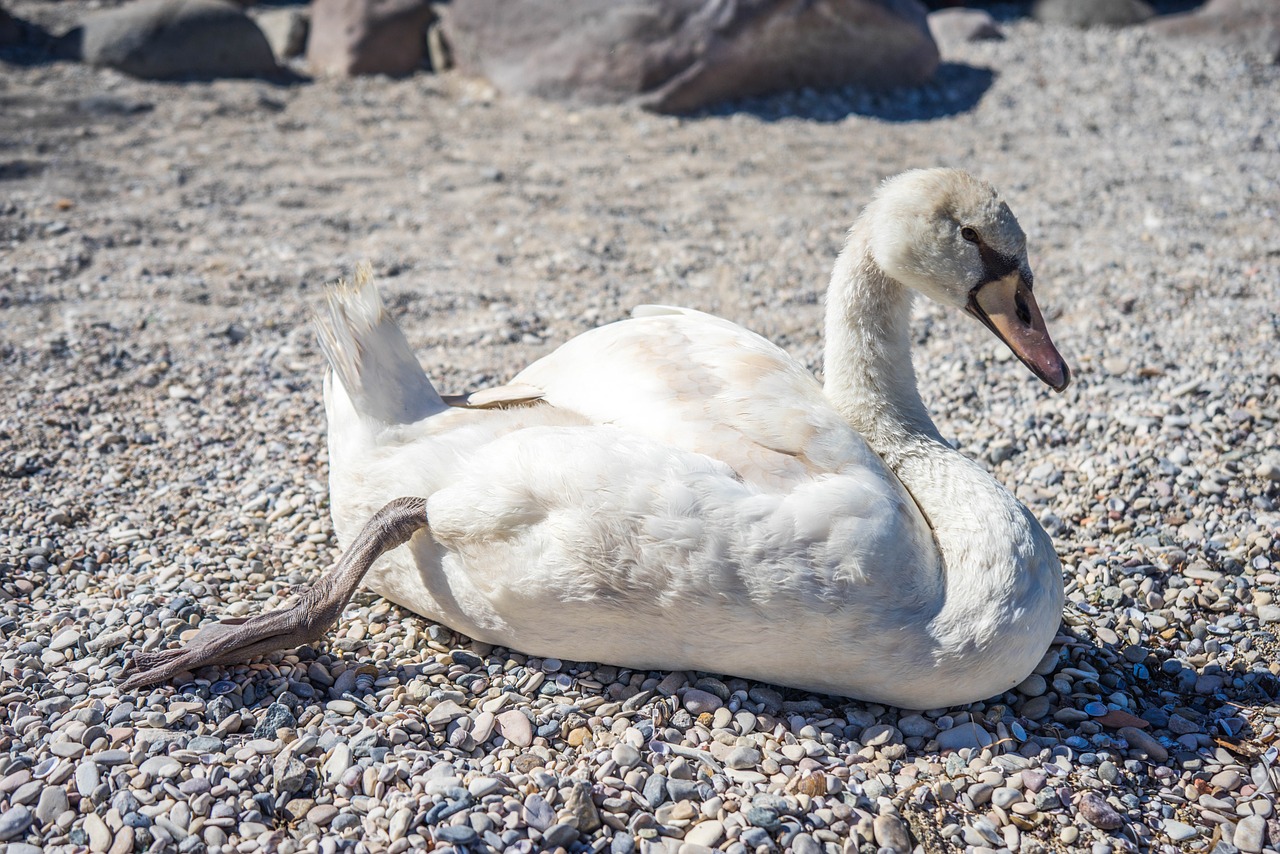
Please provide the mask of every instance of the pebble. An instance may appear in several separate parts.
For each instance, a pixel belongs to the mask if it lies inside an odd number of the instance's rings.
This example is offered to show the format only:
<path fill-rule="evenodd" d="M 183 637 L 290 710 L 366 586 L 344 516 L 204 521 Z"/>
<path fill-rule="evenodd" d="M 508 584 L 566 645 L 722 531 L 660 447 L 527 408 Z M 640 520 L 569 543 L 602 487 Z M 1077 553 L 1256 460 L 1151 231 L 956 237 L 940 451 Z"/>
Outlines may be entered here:
<path fill-rule="evenodd" d="M 725 837 L 725 829 L 723 823 L 713 818 L 699 823 L 689 829 L 683 837 L 685 842 L 694 845 L 704 846 L 708 848 L 716 848 Z"/>
<path fill-rule="evenodd" d="M 993 739 L 990 733 L 982 727 L 972 723 L 966 723 L 938 733 L 937 738 L 937 743 L 940 750 L 950 750 L 975 749 L 985 747 L 991 744 Z"/>
<path fill-rule="evenodd" d="M 882 848 L 888 848 L 895 852 L 909 852 L 912 848 L 910 839 L 905 822 L 897 816 L 885 813 L 881 813 L 873 819 L 873 832 L 876 843 Z"/>
<path fill-rule="evenodd" d="M 712 713 L 724 706 L 720 698 L 708 692 L 691 688 L 686 691 L 682 699 L 684 708 L 691 714 L 695 716 L 706 713 Z"/>
<path fill-rule="evenodd" d="M 11 807 L 0 813 L 0 841 L 6 841 L 11 840 L 21 835 L 32 825 L 33 816 L 26 806 L 18 805 Z"/>
<path fill-rule="evenodd" d="M 1266 830 L 1266 821 L 1261 815 L 1254 815 L 1243 818 L 1237 823 L 1232 839 L 1233 844 L 1242 852 L 1246 854 L 1259 854 L 1263 849 Z"/>
<path fill-rule="evenodd" d="M 1098 794 L 1091 792 L 1086 792 L 1080 796 L 1078 807 L 1081 814 L 1089 823 L 1103 830 L 1116 830 L 1123 826 L 1124 822 L 1119 813 Z"/>
<path fill-rule="evenodd" d="M 519 747 L 526 747 L 532 744 L 533 737 L 532 726 L 527 716 L 519 710 L 510 710 L 496 715 L 496 725 L 499 732 L 507 741 Z"/>
<path fill-rule="evenodd" d="M 740 746 L 730 750 L 725 759 L 725 766 L 737 770 L 744 770 L 756 767 L 761 761 L 761 752 L 755 748 L 744 746 Z"/>
<path fill-rule="evenodd" d="M 99 816 L 94 813 L 87 813 L 83 826 L 87 835 L 87 839 L 90 850 L 94 852 L 106 852 L 112 844 L 112 835 L 110 830 Z"/>
<path fill-rule="evenodd" d="M 1144 753 L 1157 763 L 1162 763 L 1168 760 L 1168 752 L 1160 742 L 1142 730 L 1132 727 L 1123 727 L 1116 733 L 1129 742 L 1130 746 Z"/>
<path fill-rule="evenodd" d="M 1162 822 L 1161 829 L 1174 843 L 1186 841 L 1197 835 L 1197 829 L 1180 821 L 1172 819 L 1166 819 Z"/>

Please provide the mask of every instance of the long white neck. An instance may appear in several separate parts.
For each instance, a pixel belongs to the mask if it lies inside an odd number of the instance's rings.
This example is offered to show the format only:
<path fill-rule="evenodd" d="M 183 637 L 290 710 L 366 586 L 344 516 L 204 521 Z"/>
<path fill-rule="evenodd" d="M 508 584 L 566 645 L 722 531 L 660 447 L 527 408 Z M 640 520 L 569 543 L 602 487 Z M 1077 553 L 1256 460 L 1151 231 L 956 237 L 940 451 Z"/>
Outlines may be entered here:
<path fill-rule="evenodd" d="M 898 455 L 922 439 L 942 444 L 941 438 L 920 397 L 910 351 L 911 291 L 887 275 L 873 259 L 861 219 L 835 265 L 827 298 L 825 341 L 825 388 L 828 398 L 893 468 Z"/>
<path fill-rule="evenodd" d="M 1026 639 L 1046 647 L 1056 627 L 1062 588 L 1058 561 L 1047 535 L 1029 512 L 982 467 L 961 455 L 942 439 L 919 395 L 910 352 L 911 292 L 880 268 L 869 249 L 865 216 L 855 227 L 833 273 L 826 314 L 825 390 L 829 400 L 884 460 L 916 502 L 933 534 L 943 579 L 944 602 L 933 620 L 938 634 L 955 643 L 950 655 L 989 655 L 993 676 L 1006 664 L 1013 673 L 1021 664 L 1002 663 L 999 649 L 1008 638 L 995 637 L 1011 622 L 1023 623 L 1035 637 Z"/>

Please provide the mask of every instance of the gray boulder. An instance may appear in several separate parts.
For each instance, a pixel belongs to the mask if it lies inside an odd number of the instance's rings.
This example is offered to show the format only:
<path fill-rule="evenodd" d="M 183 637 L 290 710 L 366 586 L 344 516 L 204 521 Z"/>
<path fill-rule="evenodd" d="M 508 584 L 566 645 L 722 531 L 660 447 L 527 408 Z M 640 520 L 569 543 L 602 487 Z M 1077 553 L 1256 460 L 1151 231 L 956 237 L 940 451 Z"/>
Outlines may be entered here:
<path fill-rule="evenodd" d="M 1149 22 L 1148 27 L 1152 32 L 1165 37 L 1195 39 L 1228 47 L 1234 47 L 1259 55 L 1266 61 L 1280 64 L 1280 0 L 1210 0 L 1192 13 L 1163 16 Z"/>
<path fill-rule="evenodd" d="M 342 76 L 380 74 L 395 76 L 410 74 L 423 67 L 426 50 L 426 30 L 435 17 L 428 0 L 313 0 L 310 32 L 307 45 L 307 62 L 315 73 Z"/>
<path fill-rule="evenodd" d="M 726 99 L 775 93 L 804 87 L 825 88 L 854 85 L 878 88 L 919 85 L 931 79 L 940 59 L 928 28 L 924 7 L 916 0 L 455 0 L 442 10 L 444 35 L 457 68 L 486 78 L 502 92 L 531 94 L 552 99 L 595 104 L 633 102 L 658 112 L 687 113 Z"/>
<path fill-rule="evenodd" d="M 136 77 L 148 79 L 167 79 L 185 77 L 248 77 L 270 75 L 278 70 L 271 48 L 262 32 L 238 5 L 224 0 L 137 0 L 126 5 L 88 16 L 83 23 L 81 41 L 82 59 L 90 65 L 113 68 Z"/>
<path fill-rule="evenodd" d="M 1152 7 L 1142 0 L 1037 0 L 1032 10 L 1033 17 L 1043 23 L 1067 25 L 1081 28 L 1104 27 L 1123 27 L 1143 22 L 1155 15 Z"/>
<path fill-rule="evenodd" d="M 1004 34 L 994 19 L 986 10 L 952 7 L 937 10 L 929 13 L 928 20 L 930 31 L 941 52 L 945 54 L 959 46 L 969 42 L 989 40 L 1003 40 Z"/>

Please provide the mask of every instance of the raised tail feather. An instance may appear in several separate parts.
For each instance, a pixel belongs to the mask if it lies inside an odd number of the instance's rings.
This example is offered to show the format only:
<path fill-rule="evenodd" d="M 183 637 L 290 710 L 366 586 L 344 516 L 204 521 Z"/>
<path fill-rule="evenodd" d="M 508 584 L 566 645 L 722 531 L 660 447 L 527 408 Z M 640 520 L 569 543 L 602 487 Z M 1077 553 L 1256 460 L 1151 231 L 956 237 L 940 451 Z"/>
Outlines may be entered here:
<path fill-rule="evenodd" d="M 314 321 L 321 347 L 330 366 L 359 414 L 387 424 L 413 423 L 447 407 L 416 359 L 395 320 L 386 312 L 368 266 L 360 265 L 352 283 L 342 282 L 328 290 L 325 310 L 317 312 Z"/>

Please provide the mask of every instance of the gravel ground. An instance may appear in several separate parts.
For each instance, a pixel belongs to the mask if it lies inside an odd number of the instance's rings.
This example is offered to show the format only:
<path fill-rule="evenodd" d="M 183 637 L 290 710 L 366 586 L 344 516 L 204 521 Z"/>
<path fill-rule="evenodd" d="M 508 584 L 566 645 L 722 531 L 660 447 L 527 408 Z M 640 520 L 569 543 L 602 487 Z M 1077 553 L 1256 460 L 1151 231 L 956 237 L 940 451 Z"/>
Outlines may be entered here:
<path fill-rule="evenodd" d="M 1277 744 L 1280 313 L 1280 68 L 1131 31 L 1078 33 L 1011 20 L 1006 42 L 969 45 L 927 90 L 886 98 L 853 92 L 768 99 L 688 120 L 509 99 L 451 75 L 274 86 L 260 82 L 148 84 L 68 64 L 2 66 L 0 104 L 0 839 L 12 854 L 36 850 L 401 851 L 416 848 L 831 852 L 861 850 L 1276 851 Z M 321 362 L 307 319 L 324 286 L 368 258 L 427 369 L 451 392 L 499 381 L 566 338 L 652 300 L 713 310 L 768 335 L 819 369 L 821 293 L 845 229 L 881 177 L 926 164 L 963 166 L 1000 186 L 1029 234 L 1041 303 L 1078 380 L 1064 396 L 1050 395 L 970 319 L 919 306 L 917 367 L 940 426 L 1042 517 L 1062 555 L 1070 603 L 1056 644 L 1017 691 L 960 709 L 898 710 L 708 674 L 635 672 L 599 664 L 534 659 L 472 641 L 362 593 L 326 644 L 126 696 L 113 683 L 133 651 L 167 644 L 202 621 L 272 609 L 335 559 L 327 506 Z M 18 14 L 54 16 L 49 5 L 18 6 Z"/>

